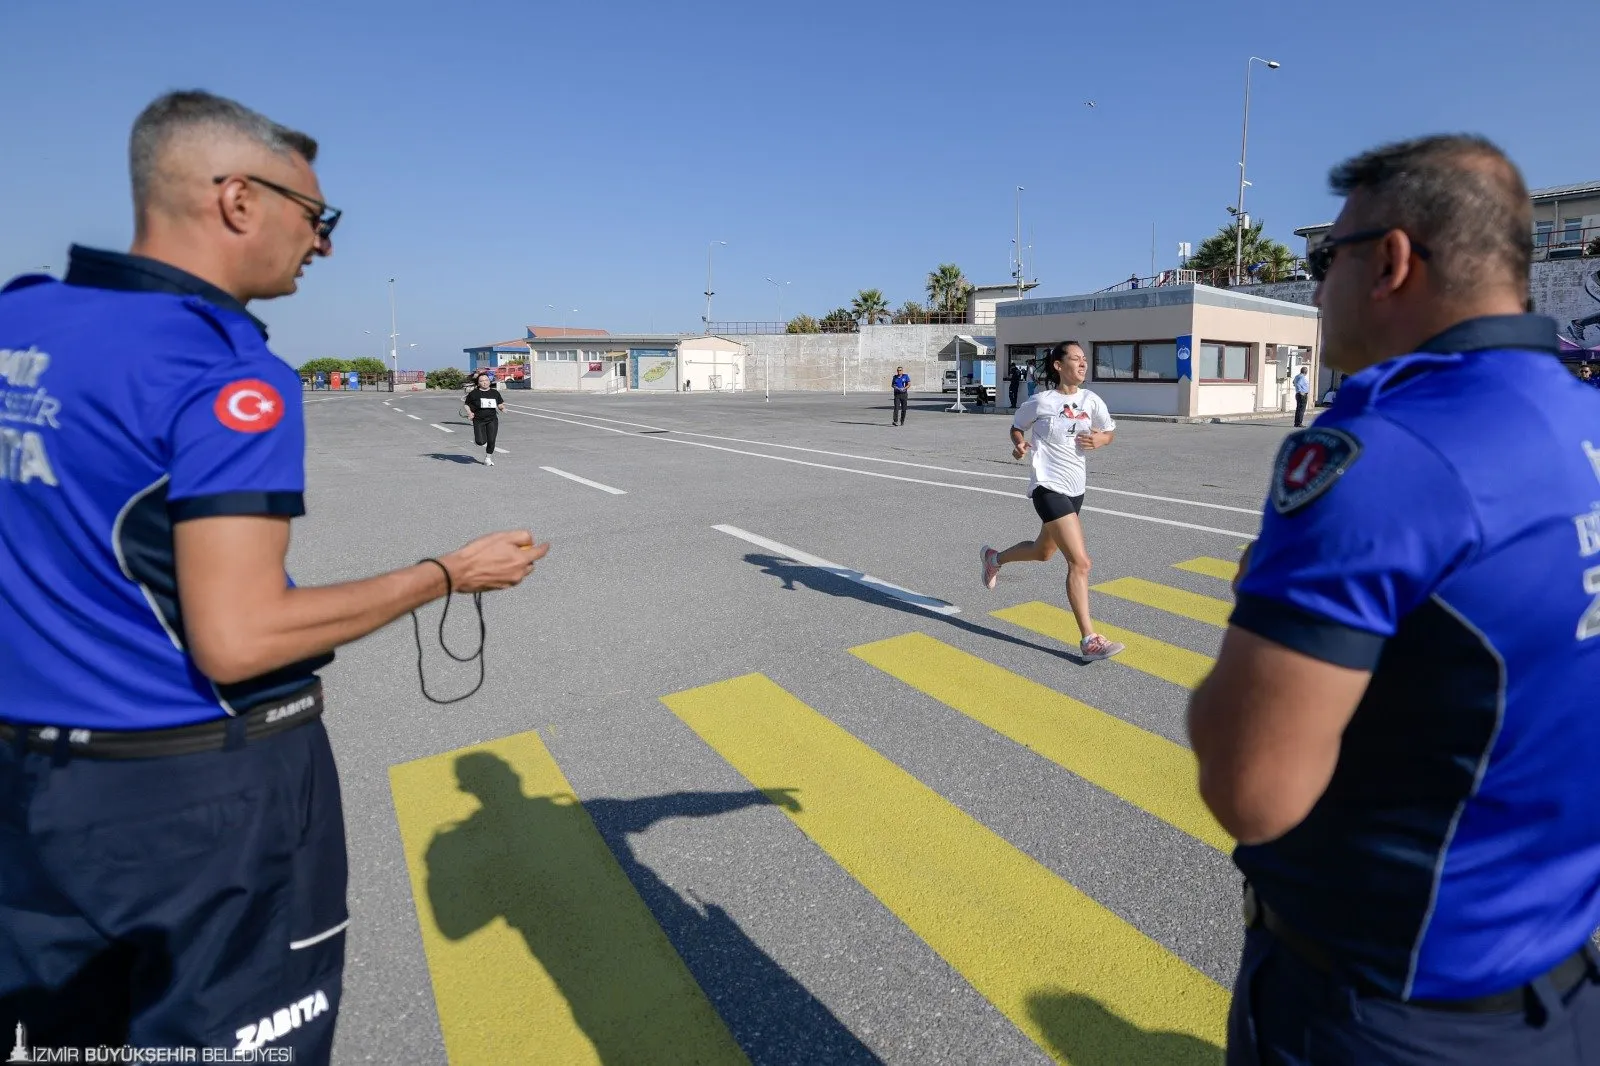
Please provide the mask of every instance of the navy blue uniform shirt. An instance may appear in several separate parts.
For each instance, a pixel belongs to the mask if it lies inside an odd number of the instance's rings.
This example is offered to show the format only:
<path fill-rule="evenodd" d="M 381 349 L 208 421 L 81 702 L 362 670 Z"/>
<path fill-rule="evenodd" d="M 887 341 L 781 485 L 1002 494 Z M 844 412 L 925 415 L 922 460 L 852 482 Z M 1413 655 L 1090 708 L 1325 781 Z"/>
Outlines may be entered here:
<path fill-rule="evenodd" d="M 173 526 L 185 520 L 224 515 L 297 516 L 304 513 L 304 430 L 298 374 L 267 348 L 265 329 L 237 300 L 206 282 L 152 259 L 74 247 L 65 281 L 26 275 L 0 290 L 0 635 L 0 719 L 107 731 L 173 727 L 234 714 L 307 685 L 332 656 L 320 656 L 245 682 L 218 686 L 201 673 L 188 653 L 175 572 Z"/>
<path fill-rule="evenodd" d="M 892 380 L 892 388 L 896 391 L 905 391 L 909 389 L 910 379 L 909 375 L 902 373 L 894 376 Z"/>
<path fill-rule="evenodd" d="M 1518 987 L 1577 950 L 1600 924 L 1600 599 L 1600 397 L 1559 365 L 1554 322 L 1531 314 L 1465 321 L 1411 353 L 1346 378 L 1332 407 L 1311 427 L 1288 437 L 1279 451 L 1261 533 L 1240 586 L 1233 624 L 1325 662 L 1372 671 L 1371 681 L 1346 730 L 1330 785 L 1302 823 L 1275 841 L 1236 849 L 1235 860 L 1265 902 L 1301 934 L 1319 941 L 1356 976 L 1405 999 L 1467 998 Z"/>

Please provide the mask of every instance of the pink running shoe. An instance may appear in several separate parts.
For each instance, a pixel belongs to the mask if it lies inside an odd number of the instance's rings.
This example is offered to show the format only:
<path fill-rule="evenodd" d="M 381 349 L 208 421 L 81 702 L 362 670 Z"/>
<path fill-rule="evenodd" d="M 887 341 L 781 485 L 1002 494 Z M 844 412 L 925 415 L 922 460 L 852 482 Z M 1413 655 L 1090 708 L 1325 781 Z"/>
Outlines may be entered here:
<path fill-rule="evenodd" d="M 1001 566 L 998 552 L 986 545 L 982 549 L 982 580 L 986 588 L 991 590 L 996 587 L 997 579 Z"/>
<path fill-rule="evenodd" d="M 1103 636 L 1099 634 L 1092 634 L 1082 640 L 1080 646 L 1080 653 L 1083 659 L 1090 661 L 1104 659 L 1115 655 L 1124 650 L 1125 646 L 1121 643 L 1109 641 Z"/>

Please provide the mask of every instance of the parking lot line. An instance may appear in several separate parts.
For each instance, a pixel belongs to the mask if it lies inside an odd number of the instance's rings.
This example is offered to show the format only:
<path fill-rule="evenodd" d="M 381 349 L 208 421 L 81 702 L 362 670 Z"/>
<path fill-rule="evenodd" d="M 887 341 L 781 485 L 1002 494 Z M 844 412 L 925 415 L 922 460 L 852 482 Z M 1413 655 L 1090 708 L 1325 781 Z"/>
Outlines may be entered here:
<path fill-rule="evenodd" d="M 664 703 L 740 773 L 771 796 L 784 789 L 785 813 L 802 831 L 1021 1030 L 1060 1062 L 1123 1061 L 1129 1026 L 1186 1040 L 1185 1062 L 1215 1061 L 1225 1037 L 1228 994 L 1222 987 L 763 675 L 753 674 L 662 698 Z"/>
<path fill-rule="evenodd" d="M 1224 852 L 1234 844 L 1203 803 L 1198 791 L 1196 760 L 1188 748 L 924 634 L 913 633 L 852 648 L 850 653 L 880 670 L 1193 837 Z"/>
<path fill-rule="evenodd" d="M 453 433 L 455 430 L 436 423 L 429 423 L 432 427 L 446 433 Z"/>
<path fill-rule="evenodd" d="M 391 788 L 448 1061 L 454 1066 L 488 1066 L 531 1061 L 590 1064 L 632 1061 L 644 1053 L 652 1062 L 740 1064 L 748 1061 L 635 889 L 537 733 L 529 732 L 389 768 Z"/>
<path fill-rule="evenodd" d="M 874 590 L 884 595 L 939 615 L 954 615 L 960 613 L 960 608 L 948 602 L 894 584 L 781 543 L 730 525 L 718 524 L 712 528 L 763 548 L 786 559 L 815 568 Z"/>
<path fill-rule="evenodd" d="M 549 466 L 542 466 L 540 469 L 572 481 L 615 495 L 624 495 L 627 491 L 610 486 Z"/>

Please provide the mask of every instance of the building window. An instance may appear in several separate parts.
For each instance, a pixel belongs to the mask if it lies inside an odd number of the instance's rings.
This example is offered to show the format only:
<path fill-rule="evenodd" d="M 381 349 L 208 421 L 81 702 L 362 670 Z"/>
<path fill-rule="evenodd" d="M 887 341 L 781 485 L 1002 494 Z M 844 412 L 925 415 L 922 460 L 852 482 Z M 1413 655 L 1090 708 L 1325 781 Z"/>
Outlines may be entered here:
<path fill-rule="evenodd" d="M 1548 247 L 1554 226 L 1553 221 L 1540 221 L 1535 223 L 1534 246 L 1540 248 Z"/>
<path fill-rule="evenodd" d="M 1204 342 L 1199 347 L 1200 358 L 1199 377 L 1200 382 L 1232 382 L 1245 383 L 1250 380 L 1250 364 L 1251 346 L 1221 342 Z"/>
<path fill-rule="evenodd" d="M 1093 356 L 1093 380 L 1100 381 L 1173 382 L 1177 380 L 1177 355 L 1175 342 L 1112 342 L 1095 344 Z"/>
<path fill-rule="evenodd" d="M 1582 218 L 1568 218 L 1563 220 L 1563 231 L 1561 240 L 1563 244 L 1576 244 L 1581 242 L 1582 236 Z"/>

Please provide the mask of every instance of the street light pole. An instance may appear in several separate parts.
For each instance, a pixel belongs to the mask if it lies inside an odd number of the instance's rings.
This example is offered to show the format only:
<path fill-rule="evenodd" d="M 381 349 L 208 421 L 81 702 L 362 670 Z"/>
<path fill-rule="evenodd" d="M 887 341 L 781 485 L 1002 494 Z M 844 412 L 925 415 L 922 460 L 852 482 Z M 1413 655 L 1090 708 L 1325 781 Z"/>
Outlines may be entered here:
<path fill-rule="evenodd" d="M 1026 189 L 1017 185 L 1015 199 L 1016 229 L 1016 265 L 1017 289 L 1018 299 L 1022 298 L 1024 294 L 1024 280 L 1025 272 L 1021 239 L 1020 212 L 1020 193 Z M 958 370 L 958 386 L 959 384 L 959 368 Z"/>
<path fill-rule="evenodd" d="M 770 350 L 766 350 L 764 358 L 764 378 L 765 402 L 770 402 Z M 781 285 L 769 276 L 764 279 L 778 288 L 779 324 L 783 326 L 783 298 L 784 286 L 793 282 L 785 282 Z"/>
<path fill-rule="evenodd" d="M 395 279 L 391 278 L 389 282 L 391 302 L 391 358 L 393 362 L 395 372 L 398 373 L 397 337 L 395 301 Z"/>
<path fill-rule="evenodd" d="M 1244 199 L 1247 148 L 1251 73 L 1253 63 L 1260 62 L 1270 69 L 1277 69 L 1281 66 L 1279 62 L 1252 56 L 1247 62 L 1246 90 L 1245 95 L 1241 156 L 1239 164 L 1239 180 L 1238 203 L 1235 217 L 1236 239 L 1236 259 L 1233 284 L 1237 285 L 1242 279 L 1242 232 L 1244 221 L 1243 203 Z"/>
<path fill-rule="evenodd" d="M 705 295 L 706 299 L 706 309 L 703 321 L 706 335 L 710 334 L 712 298 L 714 294 L 712 287 L 712 257 L 714 246 L 720 244 L 725 246 L 727 241 L 714 241 L 708 242 L 707 265 L 707 278 Z"/>

